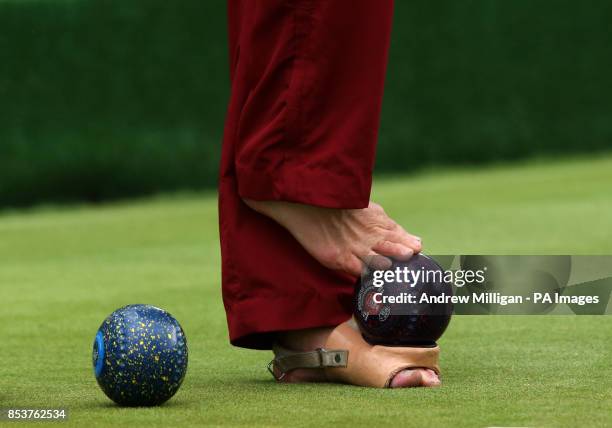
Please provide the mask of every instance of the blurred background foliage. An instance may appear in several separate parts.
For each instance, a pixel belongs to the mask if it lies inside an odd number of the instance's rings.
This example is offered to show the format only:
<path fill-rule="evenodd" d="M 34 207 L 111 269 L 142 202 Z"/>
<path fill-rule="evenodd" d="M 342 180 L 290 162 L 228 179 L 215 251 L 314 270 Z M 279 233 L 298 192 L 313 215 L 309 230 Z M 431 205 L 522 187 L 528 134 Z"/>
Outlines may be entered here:
<path fill-rule="evenodd" d="M 224 0 L 136 1 L 104 0 L 0 0 L 0 206 L 19 206 L 51 201 L 97 201 L 181 189 L 197 189 L 215 186 L 228 91 Z M 396 2 L 396 12 L 376 172 L 406 172 L 437 164 L 472 164 L 538 156 L 600 151 L 612 149 L 612 3 L 602 0 L 579 2 L 564 0 L 413 0 Z"/>

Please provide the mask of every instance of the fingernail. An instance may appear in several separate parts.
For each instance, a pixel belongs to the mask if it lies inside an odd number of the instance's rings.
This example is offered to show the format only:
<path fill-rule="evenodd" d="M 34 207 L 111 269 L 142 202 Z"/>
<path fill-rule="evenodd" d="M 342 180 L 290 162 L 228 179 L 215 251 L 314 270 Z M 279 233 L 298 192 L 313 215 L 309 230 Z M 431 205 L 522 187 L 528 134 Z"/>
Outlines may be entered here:
<path fill-rule="evenodd" d="M 402 250 L 402 255 L 404 256 L 408 256 L 414 254 L 414 251 L 412 249 L 405 247 Z"/>

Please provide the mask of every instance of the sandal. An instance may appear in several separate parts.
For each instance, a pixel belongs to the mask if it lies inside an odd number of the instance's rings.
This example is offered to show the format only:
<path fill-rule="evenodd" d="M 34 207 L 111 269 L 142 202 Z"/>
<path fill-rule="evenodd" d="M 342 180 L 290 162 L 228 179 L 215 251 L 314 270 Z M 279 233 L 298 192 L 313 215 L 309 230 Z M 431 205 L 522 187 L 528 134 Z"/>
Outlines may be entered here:
<path fill-rule="evenodd" d="M 330 335 L 324 348 L 320 348 L 310 352 L 296 352 L 274 345 L 274 359 L 269 363 L 268 368 L 276 380 L 280 381 L 291 371 L 297 369 L 324 369 L 327 379 L 331 381 L 370 387 L 389 388 L 393 377 L 402 370 L 420 368 L 433 370 L 436 374 L 440 374 L 438 363 L 440 350 L 438 346 L 426 348 L 418 347 L 393 347 L 369 344 L 363 338 L 357 326 L 353 321 L 349 320 L 335 328 Z"/>

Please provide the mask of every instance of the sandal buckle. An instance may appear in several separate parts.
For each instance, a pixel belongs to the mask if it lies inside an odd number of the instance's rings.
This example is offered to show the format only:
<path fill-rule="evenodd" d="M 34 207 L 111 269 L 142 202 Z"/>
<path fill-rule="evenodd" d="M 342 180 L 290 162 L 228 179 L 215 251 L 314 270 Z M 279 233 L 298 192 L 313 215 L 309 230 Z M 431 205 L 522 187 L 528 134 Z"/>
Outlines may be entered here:
<path fill-rule="evenodd" d="M 317 350 L 319 354 L 321 367 L 347 367 L 348 363 L 348 351 L 344 350 L 318 348 Z"/>
<path fill-rule="evenodd" d="M 280 381 L 285 377 L 287 373 L 281 371 L 281 373 L 278 377 L 274 371 L 274 364 L 276 360 L 277 359 L 272 359 L 269 363 L 267 367 L 268 370 L 276 381 Z"/>

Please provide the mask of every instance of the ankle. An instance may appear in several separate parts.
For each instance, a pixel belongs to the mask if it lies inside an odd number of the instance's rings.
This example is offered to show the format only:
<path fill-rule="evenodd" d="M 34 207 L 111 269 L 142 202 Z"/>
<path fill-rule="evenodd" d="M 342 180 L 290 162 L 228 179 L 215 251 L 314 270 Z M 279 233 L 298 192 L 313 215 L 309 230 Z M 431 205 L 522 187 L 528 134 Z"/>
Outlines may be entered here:
<path fill-rule="evenodd" d="M 289 226 L 301 223 L 308 223 L 308 218 L 319 208 L 312 206 L 282 201 L 268 200 L 270 201 L 262 201 L 243 198 L 243 202 L 252 209 L 257 212 L 276 221 L 284 227 L 289 229 Z"/>
<path fill-rule="evenodd" d="M 243 198 L 243 202 L 250 208 L 259 213 L 276 221 L 282 225 L 286 227 L 284 223 L 284 219 L 285 215 L 283 214 L 286 209 L 282 209 L 284 208 L 283 202 L 275 201 L 261 201 Z"/>
<path fill-rule="evenodd" d="M 314 328 L 312 329 L 296 330 L 279 333 L 279 343 L 284 347 L 296 351 L 311 351 L 316 349 L 325 347 L 327 340 L 333 329 L 331 328 Z"/>

